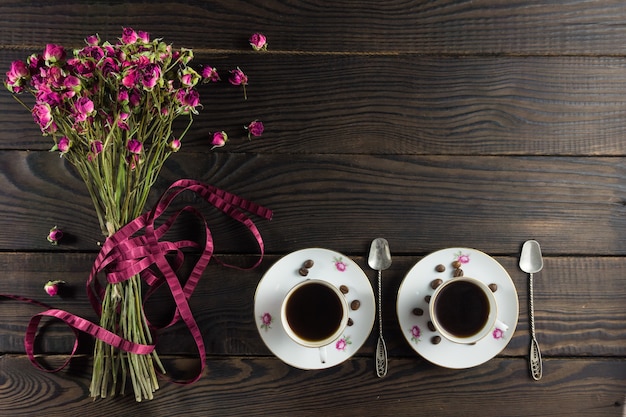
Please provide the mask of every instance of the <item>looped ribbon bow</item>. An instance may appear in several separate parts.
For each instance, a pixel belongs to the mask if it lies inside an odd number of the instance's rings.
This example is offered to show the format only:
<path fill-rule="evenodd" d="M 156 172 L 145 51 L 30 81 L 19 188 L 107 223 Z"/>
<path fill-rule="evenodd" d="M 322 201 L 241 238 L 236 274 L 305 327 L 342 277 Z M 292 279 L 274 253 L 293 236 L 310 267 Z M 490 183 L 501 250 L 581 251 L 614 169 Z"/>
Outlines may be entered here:
<path fill-rule="evenodd" d="M 108 284 L 122 283 L 139 274 L 149 287 L 143 304 L 156 289 L 166 283 L 177 307 L 170 322 L 159 329 L 149 323 L 151 330 L 160 330 L 171 326 L 181 320 L 185 323 L 195 342 L 200 358 L 200 368 L 197 375 L 189 380 L 172 382 L 189 383 L 197 381 L 202 375 L 205 368 L 205 347 L 201 332 L 190 309 L 189 301 L 205 269 L 212 258 L 222 265 L 242 270 L 253 269 L 261 263 L 264 253 L 264 245 L 260 232 L 254 223 L 244 212 L 250 213 L 268 220 L 272 219 L 272 211 L 266 208 L 215 187 L 194 180 L 182 179 L 173 183 L 152 209 L 130 222 L 105 241 L 95 261 L 87 283 L 87 295 L 94 310 L 100 317 L 105 290 L 98 278 L 99 272 L 105 272 Z M 65 311 L 52 308 L 47 304 L 20 296 L 1 294 L 5 297 L 38 305 L 49 309 L 33 316 L 28 324 L 24 341 L 27 356 L 33 365 L 46 372 L 57 372 L 67 366 L 78 348 L 78 336 L 81 331 L 124 351 L 136 354 L 150 354 L 155 348 L 154 344 L 142 344 L 130 341 L 87 320 Z M 154 224 L 178 195 L 186 191 L 194 192 L 232 218 L 246 226 L 255 238 L 260 250 L 260 257 L 251 267 L 240 267 L 226 263 L 213 256 L 214 249 L 213 238 L 205 218 L 198 210 L 189 205 L 174 213 L 158 227 Z M 71 354 L 63 365 L 55 369 L 44 368 L 35 358 L 34 343 L 40 321 L 44 317 L 51 317 L 63 321 L 74 331 L 75 339 Z M 189 240 L 171 241 L 160 240 L 183 212 L 191 213 L 200 219 L 204 225 L 205 237 L 203 244 Z M 183 287 L 176 272 L 184 261 L 183 248 L 201 249 L 201 253 Z"/>

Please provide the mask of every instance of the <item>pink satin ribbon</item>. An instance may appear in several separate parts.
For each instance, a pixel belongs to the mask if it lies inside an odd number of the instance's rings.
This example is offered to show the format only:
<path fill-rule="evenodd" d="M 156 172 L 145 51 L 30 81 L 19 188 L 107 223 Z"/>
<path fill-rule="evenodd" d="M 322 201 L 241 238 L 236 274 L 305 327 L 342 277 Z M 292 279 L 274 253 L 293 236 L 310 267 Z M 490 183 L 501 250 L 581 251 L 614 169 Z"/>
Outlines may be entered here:
<path fill-rule="evenodd" d="M 200 379 L 205 368 L 205 347 L 201 332 L 193 316 L 188 302 L 211 258 L 225 266 L 242 270 L 253 269 L 261 263 L 265 250 L 261 235 L 255 224 L 244 212 L 250 213 L 269 220 L 273 217 L 271 210 L 214 187 L 194 180 L 182 179 L 173 183 L 160 199 L 153 209 L 130 222 L 105 241 L 95 261 L 87 283 L 87 294 L 94 311 L 100 316 L 102 312 L 102 301 L 105 289 L 98 279 L 98 274 L 104 271 L 108 283 L 121 283 L 138 274 L 150 287 L 144 298 L 144 302 L 161 285 L 168 286 L 177 307 L 170 322 L 158 329 L 150 324 L 151 329 L 158 330 L 169 327 L 181 320 L 185 323 L 196 344 L 201 363 L 199 374 L 188 380 L 172 382 L 191 383 Z M 52 308 L 46 304 L 20 296 L 0 294 L 5 297 L 38 305 L 48 309 L 32 317 L 28 325 L 24 342 L 27 355 L 36 368 L 49 372 L 56 372 L 66 367 L 78 348 L 78 332 L 82 331 L 106 343 L 130 353 L 149 354 L 156 348 L 154 344 L 148 345 L 131 342 L 89 321 L 67 312 Z M 245 225 L 255 238 L 260 250 L 260 257 L 251 267 L 241 267 L 225 263 L 213 256 L 214 248 L 212 235 L 205 219 L 200 212 L 191 206 L 186 206 L 173 214 L 157 228 L 154 223 L 166 210 L 175 198 L 185 191 L 194 192 L 235 220 Z M 66 323 L 75 333 L 75 342 L 71 353 L 65 364 L 55 369 L 47 369 L 40 365 L 34 354 L 34 343 L 40 321 L 44 317 L 53 317 Z M 202 221 L 205 231 L 205 238 L 202 244 L 194 241 L 184 240 L 173 242 L 160 240 L 183 212 L 191 213 Z M 183 287 L 176 272 L 184 261 L 183 248 L 199 249 L 201 253 Z"/>

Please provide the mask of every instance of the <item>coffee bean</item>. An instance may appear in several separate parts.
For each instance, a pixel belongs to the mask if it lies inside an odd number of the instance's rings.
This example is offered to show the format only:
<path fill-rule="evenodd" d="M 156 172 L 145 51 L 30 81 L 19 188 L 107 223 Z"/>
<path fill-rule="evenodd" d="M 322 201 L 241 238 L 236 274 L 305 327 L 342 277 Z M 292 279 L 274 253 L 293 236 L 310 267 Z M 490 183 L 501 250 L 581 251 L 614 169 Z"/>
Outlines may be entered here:
<path fill-rule="evenodd" d="M 314 261 L 310 259 L 308 260 L 306 260 L 303 264 L 304 267 L 308 269 L 312 268 L 314 264 Z"/>
<path fill-rule="evenodd" d="M 433 323 L 430 321 L 428 321 L 427 326 L 431 331 L 436 331 L 436 330 Z"/>
<path fill-rule="evenodd" d="M 463 270 L 459 268 L 458 268 L 454 270 L 453 275 L 455 277 L 462 277 L 464 274 Z"/>
<path fill-rule="evenodd" d="M 350 318 L 349 317 L 347 324 L 347 326 L 352 326 L 354 323 L 352 319 Z"/>
<path fill-rule="evenodd" d="M 433 336 L 431 339 L 431 343 L 437 345 L 435 344 L 439 344 L 441 341 L 441 337 L 437 335 L 438 336 Z"/>
<path fill-rule="evenodd" d="M 301 276 L 307 276 L 309 271 L 307 270 L 309 269 L 304 268 L 300 268 L 299 271 L 298 271 Z"/>
<path fill-rule="evenodd" d="M 488 286 L 492 292 L 496 292 L 498 288 L 497 285 L 498 284 L 493 283 L 492 284 L 488 284 L 490 285 Z"/>
<path fill-rule="evenodd" d="M 435 289 L 440 286 L 443 282 L 443 280 L 441 279 L 436 279 L 432 281 L 431 282 L 430 284 L 431 288 Z"/>
<path fill-rule="evenodd" d="M 431 297 L 432 296 L 428 295 L 424 297 L 425 302 L 428 303 L 430 302 L 431 298 Z"/>
<path fill-rule="evenodd" d="M 436 271 L 439 272 L 444 272 L 446 269 L 444 265 L 442 264 L 438 264 L 435 268 Z"/>
<path fill-rule="evenodd" d="M 424 310 L 420 308 L 414 308 L 412 312 L 413 312 L 414 315 L 418 316 L 422 316 L 424 314 Z"/>
<path fill-rule="evenodd" d="M 353 300 L 350 305 L 351 309 L 354 310 L 358 310 L 360 307 L 360 301 L 358 300 Z"/>
<path fill-rule="evenodd" d="M 349 288 L 345 285 L 341 285 L 339 289 L 340 289 L 341 293 L 346 294 L 349 292 Z"/>
<path fill-rule="evenodd" d="M 456 268 L 460 268 L 461 264 L 461 262 L 457 260 L 452 262 L 452 267 L 456 269 Z"/>

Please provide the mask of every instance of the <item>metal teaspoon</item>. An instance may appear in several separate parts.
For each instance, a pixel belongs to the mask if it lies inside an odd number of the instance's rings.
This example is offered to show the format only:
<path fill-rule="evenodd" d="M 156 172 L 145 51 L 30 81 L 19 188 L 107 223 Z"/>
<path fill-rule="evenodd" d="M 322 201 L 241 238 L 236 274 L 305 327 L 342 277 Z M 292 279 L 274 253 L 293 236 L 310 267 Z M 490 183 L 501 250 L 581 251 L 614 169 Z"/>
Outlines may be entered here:
<path fill-rule="evenodd" d="M 519 262 L 519 266 L 521 270 L 529 274 L 529 311 L 530 321 L 531 339 L 529 361 L 531 374 L 534 380 L 539 380 L 542 376 L 542 362 L 541 355 L 538 343 L 536 339 L 535 331 L 534 316 L 533 291 L 533 274 L 542 270 L 543 266 L 543 262 L 541 250 L 539 243 L 534 240 L 528 240 L 523 245 Z"/>
<path fill-rule="evenodd" d="M 392 262 L 388 243 L 386 239 L 382 238 L 377 238 L 372 241 L 368 259 L 368 263 L 371 268 L 378 271 L 378 310 L 379 336 L 376 351 L 376 370 L 378 378 L 387 375 L 388 363 L 387 351 L 383 336 L 382 311 L 382 270 L 388 269 Z"/>

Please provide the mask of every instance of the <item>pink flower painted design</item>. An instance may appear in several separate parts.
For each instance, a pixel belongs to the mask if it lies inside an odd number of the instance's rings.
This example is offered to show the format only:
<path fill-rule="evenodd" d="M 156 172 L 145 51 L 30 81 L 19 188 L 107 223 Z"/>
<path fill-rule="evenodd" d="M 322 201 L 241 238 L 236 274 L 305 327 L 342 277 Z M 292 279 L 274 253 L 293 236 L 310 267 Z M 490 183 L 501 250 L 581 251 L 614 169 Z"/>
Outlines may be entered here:
<path fill-rule="evenodd" d="M 420 341 L 421 331 L 421 330 L 418 325 L 414 325 L 410 330 L 411 336 L 411 341 L 417 343 Z"/>
<path fill-rule="evenodd" d="M 344 336 L 336 342 L 336 349 L 340 351 L 345 351 L 348 345 L 352 344 L 351 339 L 350 341 L 350 336 Z"/>
<path fill-rule="evenodd" d="M 460 262 L 462 264 L 466 264 L 470 262 L 470 254 L 464 254 L 460 251 L 454 255 L 456 260 Z"/>
<path fill-rule="evenodd" d="M 492 334 L 494 339 L 498 340 L 503 338 L 504 336 L 504 330 L 503 330 L 499 328 L 495 328 Z"/>
<path fill-rule="evenodd" d="M 266 331 L 269 329 L 271 329 L 271 325 L 273 321 L 273 316 L 272 318 L 271 314 L 266 312 L 261 317 L 261 323 L 260 327 Z"/>
<path fill-rule="evenodd" d="M 344 262 L 342 257 L 336 258 L 338 257 L 334 257 L 333 260 L 334 263 L 337 270 L 341 272 L 345 272 L 347 268 L 347 264 Z"/>

